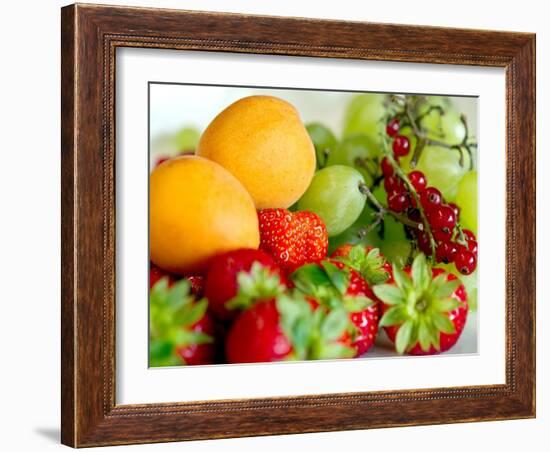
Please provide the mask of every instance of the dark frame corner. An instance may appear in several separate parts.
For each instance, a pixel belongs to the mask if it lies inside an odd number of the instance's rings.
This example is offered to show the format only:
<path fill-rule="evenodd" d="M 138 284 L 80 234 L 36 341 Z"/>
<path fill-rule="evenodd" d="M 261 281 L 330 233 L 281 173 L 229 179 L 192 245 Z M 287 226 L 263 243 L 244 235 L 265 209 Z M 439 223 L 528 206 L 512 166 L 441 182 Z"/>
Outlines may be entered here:
<path fill-rule="evenodd" d="M 75 447 L 372 428 L 394 426 L 526 418 L 535 417 L 535 34 L 257 16 L 77 4 L 62 8 L 62 381 L 62 443 Z M 140 47 L 306 56 L 503 67 L 506 71 L 507 142 L 506 147 L 507 186 L 506 239 L 506 383 L 502 385 L 206 402 L 119 406 L 115 404 L 114 316 L 115 278 L 114 69 L 116 47 Z"/>

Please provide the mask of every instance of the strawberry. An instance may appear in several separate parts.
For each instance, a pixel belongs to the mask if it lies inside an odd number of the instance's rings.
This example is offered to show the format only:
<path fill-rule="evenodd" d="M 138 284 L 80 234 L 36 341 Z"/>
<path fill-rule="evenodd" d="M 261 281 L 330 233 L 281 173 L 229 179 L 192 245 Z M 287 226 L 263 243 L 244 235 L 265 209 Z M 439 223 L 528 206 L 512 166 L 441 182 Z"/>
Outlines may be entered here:
<path fill-rule="evenodd" d="M 205 284 L 205 295 L 209 302 L 209 309 L 216 318 L 223 321 L 228 321 L 234 319 L 238 313 L 238 309 L 243 309 L 256 299 L 273 297 L 283 292 L 286 287 L 286 279 L 281 273 L 273 258 L 261 250 L 247 249 L 239 249 L 219 255 L 212 259 L 207 274 Z"/>
<path fill-rule="evenodd" d="M 150 292 L 150 336 L 149 363 L 151 367 L 170 366 L 185 364 L 189 365 L 210 364 L 214 362 L 216 351 L 214 342 L 215 328 L 213 321 L 206 311 L 208 303 L 206 299 L 197 300 L 190 292 L 190 282 L 184 279 L 174 283 L 170 286 L 168 277 L 163 277 L 152 288 Z"/>
<path fill-rule="evenodd" d="M 169 286 L 173 285 L 176 280 L 175 276 L 161 269 L 152 263 L 150 263 L 150 267 L 149 278 L 150 278 L 149 285 L 150 290 L 158 281 L 164 277 L 166 277 L 168 282 Z"/>
<path fill-rule="evenodd" d="M 414 260 L 411 268 L 401 270 L 394 265 L 393 270 L 393 282 L 372 287 L 373 291 L 383 303 L 383 315 L 380 321 L 389 338 L 393 342 L 398 353 L 406 353 L 414 355 L 430 355 L 448 350 L 456 343 L 462 332 L 466 321 L 468 310 L 467 296 L 464 287 L 454 274 L 447 273 L 441 269 L 432 269 L 427 262 L 424 254 L 420 253 Z"/>
<path fill-rule="evenodd" d="M 352 357 L 355 351 L 346 344 L 339 343 L 339 339 L 349 327 L 349 319 L 345 310 L 337 309 L 330 312 L 315 308 L 313 303 L 295 293 L 279 295 L 278 297 L 259 301 L 240 314 L 232 325 L 227 336 L 225 347 L 227 363 L 238 363 L 267 362 L 285 360 L 325 359 L 346 358 Z"/>
<path fill-rule="evenodd" d="M 360 245 L 344 244 L 337 248 L 331 255 L 333 259 L 341 262 L 360 273 L 370 286 L 376 285 L 386 282 L 391 276 L 391 266 L 381 255 L 378 249 L 373 247 Z"/>
<path fill-rule="evenodd" d="M 167 272 L 161 269 L 152 263 L 150 265 L 150 290 L 162 277 L 167 277 L 169 288 L 177 281 L 181 279 L 181 277 Z M 185 278 L 191 283 L 190 289 L 192 294 L 199 298 L 203 297 L 204 287 L 204 278 L 201 276 L 190 276 Z"/>
<path fill-rule="evenodd" d="M 347 343 L 355 349 L 355 356 L 359 356 L 367 352 L 373 345 L 378 331 L 379 311 L 378 303 L 370 287 L 357 271 L 347 266 L 342 262 L 334 260 L 325 260 L 318 264 L 310 264 L 302 266 L 291 275 L 292 279 L 298 290 L 319 300 L 326 310 L 341 308 L 348 313 L 352 326 L 341 339 L 342 343 Z"/>
<path fill-rule="evenodd" d="M 314 262 L 318 262 L 325 258 L 328 250 L 328 236 L 326 228 L 323 222 L 316 214 L 306 211 L 291 212 L 285 209 L 267 209 L 259 211 L 260 248 L 273 256 L 277 264 L 284 270 L 289 273 L 304 264 Z"/>

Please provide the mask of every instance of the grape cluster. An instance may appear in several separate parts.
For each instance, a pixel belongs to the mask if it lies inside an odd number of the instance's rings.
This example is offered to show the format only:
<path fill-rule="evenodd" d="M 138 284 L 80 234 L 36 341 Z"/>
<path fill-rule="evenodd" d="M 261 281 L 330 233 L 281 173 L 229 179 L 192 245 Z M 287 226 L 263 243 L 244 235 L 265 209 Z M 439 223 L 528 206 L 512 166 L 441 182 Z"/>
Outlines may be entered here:
<path fill-rule="evenodd" d="M 470 275 L 477 267 L 477 240 L 475 235 L 472 231 L 460 228 L 459 222 L 460 216 L 460 209 L 455 203 L 446 203 L 442 194 L 437 188 L 428 185 L 427 177 L 420 171 L 411 171 L 405 177 L 397 173 L 390 158 L 384 157 L 381 163 L 381 168 L 384 178 L 384 187 L 387 194 L 387 200 L 388 208 L 395 213 L 404 214 L 413 222 L 421 224 L 422 227 L 411 231 L 415 238 L 419 249 L 430 257 L 435 252 L 436 261 L 449 264 L 453 262 L 458 271 L 465 275 Z M 392 141 L 393 160 L 398 163 L 400 158 L 408 155 L 410 148 L 410 141 L 408 137 L 399 134 L 400 128 L 399 118 L 392 118 L 387 125 L 386 132 Z M 436 243 L 434 251 L 427 230 L 428 226 Z M 420 207 L 424 213 L 424 219 L 421 213 Z M 412 193 L 411 186 L 416 193 Z M 403 177 L 407 178 L 407 184 Z"/>

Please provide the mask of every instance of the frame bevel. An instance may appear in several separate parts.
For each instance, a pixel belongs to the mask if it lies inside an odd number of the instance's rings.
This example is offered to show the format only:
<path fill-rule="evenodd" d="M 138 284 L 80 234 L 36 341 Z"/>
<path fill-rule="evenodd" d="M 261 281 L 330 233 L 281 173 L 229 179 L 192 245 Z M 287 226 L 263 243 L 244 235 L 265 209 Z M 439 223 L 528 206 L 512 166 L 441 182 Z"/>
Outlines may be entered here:
<path fill-rule="evenodd" d="M 535 34 L 273 17 L 75 4 L 62 9 L 62 443 L 75 447 L 325 431 L 534 417 L 535 413 Z M 115 402 L 115 249 L 114 92 L 116 47 L 142 47 L 361 59 L 502 67 L 506 69 L 507 140 L 506 151 L 507 190 L 506 229 L 506 384 L 500 385 L 204 402 L 117 406 Z"/>

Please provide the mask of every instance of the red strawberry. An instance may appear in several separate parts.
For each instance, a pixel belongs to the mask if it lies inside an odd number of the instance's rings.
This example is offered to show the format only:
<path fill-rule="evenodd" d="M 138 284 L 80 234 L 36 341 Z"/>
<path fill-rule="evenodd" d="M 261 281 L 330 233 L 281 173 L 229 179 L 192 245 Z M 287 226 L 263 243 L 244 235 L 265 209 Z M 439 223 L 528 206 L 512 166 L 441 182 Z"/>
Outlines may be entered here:
<path fill-rule="evenodd" d="M 326 260 L 318 264 L 311 264 L 303 266 L 292 274 L 292 278 L 298 290 L 319 300 L 322 306 L 329 310 L 342 307 L 347 312 L 353 326 L 340 340 L 344 343 L 348 344 L 355 349 L 355 356 L 359 356 L 367 352 L 373 346 L 378 330 L 379 308 L 374 294 L 366 282 L 357 271 L 348 267 L 342 262 L 334 260 Z"/>
<path fill-rule="evenodd" d="M 390 340 L 395 343 L 397 352 L 415 355 L 434 354 L 448 350 L 456 343 L 462 332 L 466 321 L 468 310 L 467 296 L 464 287 L 457 278 L 441 269 L 431 269 L 424 254 L 420 253 L 414 260 L 411 268 L 403 271 L 394 266 L 393 271 L 394 282 L 373 287 L 373 291 L 383 303 L 383 314 L 379 326 L 383 326 Z"/>
<path fill-rule="evenodd" d="M 284 209 L 266 209 L 259 211 L 260 248 L 273 256 L 278 265 L 285 271 L 290 272 L 304 264 L 322 260 L 326 255 L 328 247 L 328 236 L 326 227 L 321 219 L 314 213 L 305 211 L 291 212 Z"/>
<path fill-rule="evenodd" d="M 391 276 L 391 266 L 381 255 L 378 249 L 370 246 L 344 244 L 336 249 L 331 255 L 332 258 L 345 264 L 360 273 L 370 286 L 386 282 Z"/>
<path fill-rule="evenodd" d="M 205 287 L 205 295 L 209 302 L 209 308 L 216 318 L 225 321 L 234 319 L 238 313 L 237 308 L 244 309 L 255 299 L 273 297 L 283 292 L 286 287 L 286 278 L 281 275 L 280 271 L 272 257 L 260 250 L 248 249 L 239 249 L 222 254 L 212 259 L 206 278 Z"/>
<path fill-rule="evenodd" d="M 341 344 L 338 340 L 349 327 L 349 319 L 345 311 L 338 309 L 328 313 L 320 309 L 315 309 L 311 302 L 299 296 L 285 294 L 278 297 L 258 302 L 248 309 L 242 312 L 232 325 L 227 336 L 225 347 L 227 362 L 234 363 L 268 362 L 284 360 L 329 359 L 352 357 L 354 352 L 347 344 Z"/>
<path fill-rule="evenodd" d="M 150 281 L 149 288 L 151 289 L 161 278 L 168 277 L 168 283 L 170 286 L 173 285 L 176 280 L 175 276 L 161 269 L 152 263 L 150 263 L 150 271 L 149 275 Z"/>
<path fill-rule="evenodd" d="M 186 280 L 175 282 L 170 288 L 168 278 L 163 278 L 154 285 L 150 293 L 150 328 L 149 363 L 151 367 L 170 366 L 185 364 L 189 365 L 208 364 L 214 363 L 216 352 L 216 348 L 214 343 L 215 327 L 213 322 L 206 311 L 208 303 L 206 299 L 197 300 L 190 292 L 190 282 Z"/>
<path fill-rule="evenodd" d="M 178 346 L 175 351 L 186 365 L 201 365 L 210 364 L 215 361 L 216 349 L 211 343 L 204 343 L 200 341 L 190 341 L 189 344 Z M 203 334 L 213 338 L 215 337 L 215 325 L 211 317 L 206 312 L 201 319 L 189 327 L 189 329 L 192 333 L 199 334 Z"/>
<path fill-rule="evenodd" d="M 190 287 L 191 293 L 197 297 L 198 298 L 202 298 L 204 294 L 204 277 L 200 276 L 190 276 L 186 278 L 190 283 Z"/>
<path fill-rule="evenodd" d="M 150 266 L 150 289 L 161 279 L 164 277 L 168 277 L 168 286 L 170 287 L 177 281 L 181 279 L 181 276 L 175 275 L 167 272 L 163 270 L 151 263 Z M 201 276 L 190 276 L 185 278 L 191 283 L 190 289 L 192 294 L 199 298 L 203 297 L 204 287 L 204 278 Z"/>

